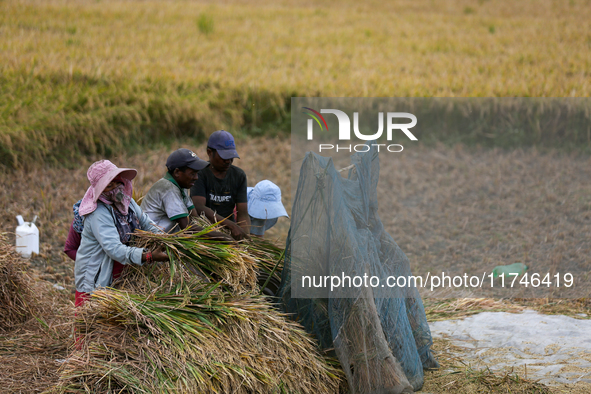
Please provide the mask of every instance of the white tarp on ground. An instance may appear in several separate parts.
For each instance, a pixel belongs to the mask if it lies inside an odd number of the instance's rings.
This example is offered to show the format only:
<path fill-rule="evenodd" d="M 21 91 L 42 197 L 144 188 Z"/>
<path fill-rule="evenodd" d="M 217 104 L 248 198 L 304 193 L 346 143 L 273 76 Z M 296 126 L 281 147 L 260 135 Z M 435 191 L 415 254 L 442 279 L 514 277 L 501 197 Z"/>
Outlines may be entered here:
<path fill-rule="evenodd" d="M 591 320 L 582 320 L 560 315 L 544 315 L 531 310 L 527 310 L 521 313 L 485 312 L 464 319 L 433 322 L 430 326 L 433 337 L 448 337 L 454 345 L 466 348 L 461 356 L 464 361 L 471 363 L 473 367 L 489 367 L 493 371 L 512 367 L 522 376 L 526 364 L 528 379 L 538 379 L 545 384 L 585 382 L 591 383 Z"/>

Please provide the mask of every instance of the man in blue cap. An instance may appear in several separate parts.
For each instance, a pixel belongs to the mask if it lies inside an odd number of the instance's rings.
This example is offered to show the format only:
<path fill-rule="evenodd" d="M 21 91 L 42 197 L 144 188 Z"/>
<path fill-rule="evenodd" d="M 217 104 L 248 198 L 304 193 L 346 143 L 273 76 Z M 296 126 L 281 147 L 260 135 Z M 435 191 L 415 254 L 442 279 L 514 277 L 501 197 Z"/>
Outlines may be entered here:
<path fill-rule="evenodd" d="M 224 129 L 213 132 L 208 141 L 207 150 L 210 165 L 201 170 L 197 180 L 191 189 L 191 195 L 197 214 L 204 213 L 211 222 L 222 222 L 222 225 L 229 229 L 233 238 L 239 240 L 249 238 L 250 220 L 247 205 L 247 179 L 244 171 L 233 165 L 234 158 L 239 158 L 233 136 Z"/>

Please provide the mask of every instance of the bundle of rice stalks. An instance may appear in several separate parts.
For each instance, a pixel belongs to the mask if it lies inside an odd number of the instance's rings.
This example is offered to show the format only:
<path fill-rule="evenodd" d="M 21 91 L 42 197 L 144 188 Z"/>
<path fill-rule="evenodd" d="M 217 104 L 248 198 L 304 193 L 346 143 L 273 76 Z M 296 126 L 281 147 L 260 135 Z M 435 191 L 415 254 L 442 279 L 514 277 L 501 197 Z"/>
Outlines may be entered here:
<path fill-rule="evenodd" d="M 215 231 L 219 231 L 224 233 L 228 235 L 232 235 L 229 229 L 225 227 L 218 223 L 212 223 L 205 215 L 206 214 L 202 213 L 196 217 L 192 216 L 191 217 L 191 224 L 199 226 L 203 228 L 209 228 L 213 226 L 215 224 Z"/>
<path fill-rule="evenodd" d="M 135 235 L 135 241 L 137 246 L 153 250 L 159 248 L 164 248 L 170 259 L 170 276 L 171 284 L 178 272 L 184 268 L 191 272 L 198 272 L 210 280 L 216 282 L 220 280 L 235 292 L 244 292 L 256 287 L 256 271 L 257 263 L 255 257 L 245 248 L 241 244 L 222 242 L 205 238 L 206 234 L 215 230 L 216 226 L 209 226 L 198 232 L 193 232 L 191 227 L 173 234 L 156 234 L 139 230 Z"/>
<path fill-rule="evenodd" d="M 264 287 L 270 284 L 277 288 L 281 281 L 281 277 L 283 266 L 283 257 L 284 249 L 279 247 L 271 242 L 259 237 L 253 236 L 249 242 L 242 243 L 242 245 L 256 260 L 258 272 L 258 283 L 260 287 Z M 221 231 L 227 234 L 230 234 L 229 230 L 220 225 L 214 226 L 203 214 L 193 219 L 192 223 L 203 228 L 215 228 L 216 231 Z"/>
<path fill-rule="evenodd" d="M 288 392 L 311 393 L 333 393 L 338 391 L 342 374 L 319 355 L 312 341 L 302 328 L 268 305 L 264 297 L 246 294 L 232 295 L 225 293 L 219 284 L 194 283 L 174 286 L 170 291 L 160 288 L 147 295 L 134 294 L 121 290 L 107 289 L 94 292 L 90 302 L 78 314 L 78 326 L 84 337 L 83 348 L 73 354 L 63 368 L 60 385 L 55 388 L 55 392 L 178 393 L 267 393 Z"/>
<path fill-rule="evenodd" d="M 33 317 L 35 308 L 37 301 L 31 288 L 32 283 L 31 279 L 27 273 L 27 264 L 16 252 L 13 246 L 8 244 L 5 234 L 0 234 L 0 331 L 4 331 L 9 330 L 20 324 L 24 323 Z"/>
<path fill-rule="evenodd" d="M 74 351 L 62 368 L 60 384 L 54 388 L 54 392 L 131 393 L 262 393 L 297 392 L 301 393 L 338 392 L 343 375 L 334 360 L 326 360 L 318 353 L 316 345 L 299 324 L 292 321 L 271 306 L 268 298 L 257 294 L 256 273 L 261 261 L 276 271 L 282 250 L 268 243 L 229 243 L 203 238 L 207 232 L 215 230 L 215 226 L 207 226 L 201 231 L 192 233 L 190 228 L 175 234 L 157 234 L 139 232 L 135 238 L 136 245 L 153 249 L 164 248 L 170 257 L 170 263 L 127 267 L 127 271 L 115 288 L 96 290 L 87 304 L 77 312 L 76 323 L 81 348 Z"/>
<path fill-rule="evenodd" d="M 258 237 L 253 237 L 249 243 L 243 244 L 246 249 L 256 258 L 258 273 L 258 284 L 264 294 L 271 295 L 275 295 L 279 288 L 281 281 L 284 259 L 284 254 L 285 250 L 266 240 Z"/>

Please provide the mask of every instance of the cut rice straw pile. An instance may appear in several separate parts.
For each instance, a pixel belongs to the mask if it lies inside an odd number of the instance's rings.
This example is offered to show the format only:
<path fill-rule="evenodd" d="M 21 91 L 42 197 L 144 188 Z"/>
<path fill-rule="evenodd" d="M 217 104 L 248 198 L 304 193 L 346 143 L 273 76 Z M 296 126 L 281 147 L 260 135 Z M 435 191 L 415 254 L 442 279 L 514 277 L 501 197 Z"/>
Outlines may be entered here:
<path fill-rule="evenodd" d="M 272 307 L 266 297 L 259 295 L 252 281 L 255 276 L 256 260 L 246 245 L 203 239 L 202 234 L 179 233 L 174 236 L 142 233 L 137 236 L 141 244 L 164 248 L 172 258 L 172 263 L 129 267 L 118 287 L 96 290 L 89 301 L 77 312 L 76 325 L 80 337 L 80 349 L 75 350 L 61 369 L 61 380 L 51 392 L 124 393 L 334 393 L 339 391 L 343 376 L 335 361 L 323 357 L 317 350 L 315 343 L 302 327 Z M 193 273 L 192 269 L 198 269 L 210 282 Z"/>
<path fill-rule="evenodd" d="M 249 254 L 256 258 L 258 272 L 259 274 L 264 274 L 265 278 L 272 277 L 276 283 L 280 283 L 283 266 L 283 254 L 284 250 L 271 242 L 263 238 L 252 236 L 250 242 L 241 244 L 245 248 L 246 248 Z M 194 224 L 195 224 L 204 228 L 212 228 L 212 223 L 203 214 L 194 219 Z M 228 229 L 219 225 L 215 230 L 230 234 Z"/>
<path fill-rule="evenodd" d="M 32 282 L 26 271 L 26 264 L 15 251 L 13 246 L 7 244 L 5 234 L 0 234 L 0 332 L 9 330 L 20 324 L 24 323 L 31 318 L 35 313 L 36 300 L 31 286 Z"/>
<path fill-rule="evenodd" d="M 550 394 L 554 392 L 551 388 L 527 377 L 527 373 L 523 376 L 517 373 L 512 369 L 496 372 L 487 368 L 479 369 L 474 368 L 460 359 L 457 355 L 463 353 L 463 349 L 455 345 L 449 339 L 435 338 L 433 348 L 437 355 L 441 367 L 439 370 L 427 372 L 423 392 L 442 392 L 470 394 L 474 393 L 523 394 Z"/>
<path fill-rule="evenodd" d="M 458 299 L 425 299 L 424 304 L 428 322 L 430 322 L 453 319 L 460 319 L 483 312 L 519 312 L 525 309 L 521 306 L 500 300 L 499 301 L 488 298 L 460 298 Z"/>
<path fill-rule="evenodd" d="M 64 317 L 69 315 L 66 311 L 69 307 L 66 294 L 57 291 L 48 283 L 33 276 L 28 262 L 22 259 L 15 251 L 14 245 L 8 243 L 5 235 L 0 233 L 0 391 L 9 393 L 39 392 L 57 382 L 58 378 L 54 359 L 65 357 L 71 324 L 64 324 Z"/>

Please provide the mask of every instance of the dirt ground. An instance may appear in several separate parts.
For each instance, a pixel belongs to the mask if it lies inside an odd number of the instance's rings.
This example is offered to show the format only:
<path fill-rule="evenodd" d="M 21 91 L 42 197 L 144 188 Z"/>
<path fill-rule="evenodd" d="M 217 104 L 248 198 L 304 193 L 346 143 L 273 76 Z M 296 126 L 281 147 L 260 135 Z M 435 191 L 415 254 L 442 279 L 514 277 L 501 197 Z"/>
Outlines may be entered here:
<path fill-rule="evenodd" d="M 576 291 L 553 285 L 544 297 L 581 297 L 588 294 L 591 266 L 591 158 L 559 153 L 541 153 L 534 150 L 503 151 L 461 146 L 451 147 L 440 145 L 410 147 L 395 156 L 380 156 L 379 213 L 386 229 L 407 255 L 414 275 L 422 275 L 440 273 L 478 275 L 491 272 L 494 266 L 522 262 L 528 266 L 528 272 L 542 274 L 573 273 Z M 41 253 L 30 261 L 40 277 L 65 288 L 73 300 L 73 262 L 61 252 L 72 217 L 71 205 L 82 197 L 88 185 L 86 172 L 91 160 L 74 169 L 41 168 L 0 174 L 3 186 L 0 190 L 0 232 L 14 232 L 17 213 L 29 220 L 37 214 L 41 238 Z M 249 186 L 267 178 L 280 186 L 287 211 L 291 214 L 290 164 L 298 165 L 302 157 L 291 157 L 290 140 L 253 139 L 236 143 L 242 159 L 234 163 L 247 172 Z M 139 154 L 111 158 L 116 165 L 136 168 L 139 172 L 134 184 L 136 193 L 141 196 L 165 171 L 164 163 L 171 149 L 162 148 Z M 438 292 L 436 296 L 493 296 L 498 287 L 494 288 L 460 289 L 460 293 L 452 293 L 448 288 Z M 276 226 L 267 233 L 269 238 L 284 242 L 289 228 L 289 219 L 281 218 Z M 523 285 L 500 295 L 516 297 L 529 297 L 536 295 Z M 205 158 L 205 145 L 197 146 L 180 145 L 192 149 Z M 436 380 L 428 375 L 426 388 L 433 390 L 428 382 Z M 347 162 L 337 162 L 337 166 L 346 166 Z M 424 291 L 424 297 L 433 295 Z"/>
<path fill-rule="evenodd" d="M 451 296 L 470 297 L 492 296 L 533 298 L 548 297 L 580 298 L 588 296 L 591 265 L 591 241 L 588 235 L 591 229 L 591 161 L 589 157 L 557 153 L 541 153 L 532 149 L 507 151 L 461 146 L 450 147 L 442 145 L 432 147 L 420 146 L 407 146 L 402 153 L 380 153 L 380 175 L 378 187 L 379 214 L 385 228 L 407 255 L 414 275 L 432 275 L 463 276 L 485 278 L 483 287 L 443 286 L 433 292 L 422 289 L 422 296 L 447 297 Z M 494 266 L 521 263 L 526 264 L 529 278 L 534 274 L 546 283 L 527 283 L 520 278 L 510 287 L 513 278 L 506 278 L 503 289 L 501 279 L 492 280 L 491 273 Z M 348 152 L 343 157 L 334 155 L 335 168 L 348 166 Z M 572 274 L 573 287 L 566 287 L 565 279 L 570 279 Z M 300 168 L 296 161 L 293 168 Z M 300 150 L 295 156 L 303 156 Z"/>
<path fill-rule="evenodd" d="M 516 263 L 526 263 L 529 274 L 538 273 L 542 276 L 571 273 L 575 277 L 574 288 L 566 289 L 563 281 L 558 288 L 555 282 L 541 294 L 532 293 L 531 288 L 522 284 L 517 288 L 499 293 L 477 289 L 478 293 L 518 297 L 547 296 L 582 297 L 588 295 L 588 282 L 591 266 L 591 171 L 590 158 L 516 150 L 511 152 L 473 149 L 459 146 L 454 148 L 441 147 L 436 148 L 409 150 L 397 160 L 382 161 L 379 191 L 380 214 L 385 227 L 408 256 L 415 274 L 444 272 L 482 276 L 482 272 L 488 275 L 495 266 Z"/>

